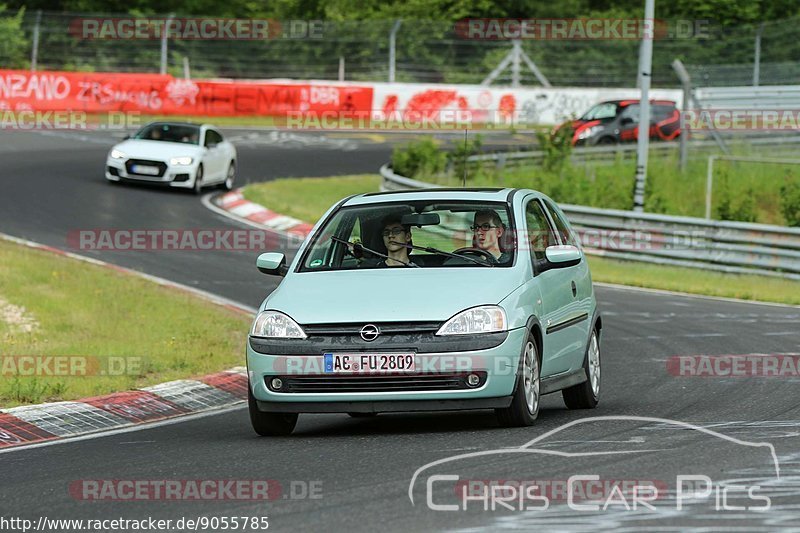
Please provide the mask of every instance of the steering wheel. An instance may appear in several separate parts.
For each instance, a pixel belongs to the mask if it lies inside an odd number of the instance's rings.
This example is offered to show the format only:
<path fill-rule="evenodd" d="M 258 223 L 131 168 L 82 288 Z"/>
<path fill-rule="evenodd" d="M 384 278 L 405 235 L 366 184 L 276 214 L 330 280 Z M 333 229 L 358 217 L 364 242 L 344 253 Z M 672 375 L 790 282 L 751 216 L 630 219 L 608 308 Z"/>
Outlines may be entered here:
<path fill-rule="evenodd" d="M 491 264 L 497 264 L 497 259 L 489 252 L 485 250 L 479 248 L 473 247 L 464 247 L 453 251 L 452 254 L 474 254 L 480 256 Z"/>

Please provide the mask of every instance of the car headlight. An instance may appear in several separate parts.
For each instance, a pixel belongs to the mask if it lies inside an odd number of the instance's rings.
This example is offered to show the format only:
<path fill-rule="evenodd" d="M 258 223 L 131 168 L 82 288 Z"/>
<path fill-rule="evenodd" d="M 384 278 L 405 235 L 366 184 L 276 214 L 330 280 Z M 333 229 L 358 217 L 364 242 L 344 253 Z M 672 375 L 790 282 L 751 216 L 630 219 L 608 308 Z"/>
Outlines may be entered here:
<path fill-rule="evenodd" d="M 121 151 L 116 149 L 112 149 L 110 153 L 110 157 L 114 159 L 123 159 L 127 157 L 125 153 Z"/>
<path fill-rule="evenodd" d="M 468 309 L 457 314 L 451 318 L 437 331 L 436 335 L 459 335 L 485 333 L 505 331 L 507 328 L 507 321 L 505 312 L 501 307 L 492 305 L 487 305 Z"/>
<path fill-rule="evenodd" d="M 255 337 L 278 338 L 294 338 L 303 339 L 307 337 L 300 326 L 292 319 L 288 316 L 277 311 L 262 311 L 255 318 L 250 334 Z"/>
<path fill-rule="evenodd" d="M 605 127 L 601 125 L 597 125 L 585 129 L 578 134 L 578 139 L 585 139 L 593 135 Z"/>
<path fill-rule="evenodd" d="M 171 158 L 170 160 L 170 164 L 173 165 L 190 165 L 194 162 L 192 157 L 185 156 L 183 157 L 179 157 Z"/>

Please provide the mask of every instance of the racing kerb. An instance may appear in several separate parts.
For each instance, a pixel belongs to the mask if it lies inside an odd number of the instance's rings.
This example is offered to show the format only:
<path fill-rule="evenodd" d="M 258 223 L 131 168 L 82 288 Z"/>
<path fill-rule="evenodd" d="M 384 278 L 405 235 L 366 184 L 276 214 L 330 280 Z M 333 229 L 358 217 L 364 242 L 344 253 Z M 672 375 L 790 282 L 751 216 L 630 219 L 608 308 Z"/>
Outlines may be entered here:
<path fill-rule="evenodd" d="M 569 219 L 587 253 L 611 258 L 697 268 L 705 270 L 742 274 L 758 274 L 800 280 L 800 228 L 738 222 L 714 221 L 691 217 L 682 217 L 564 204 L 559 204 Z M 387 163 L 380 170 L 382 191 L 428 188 L 439 186 L 397 175 Z"/>

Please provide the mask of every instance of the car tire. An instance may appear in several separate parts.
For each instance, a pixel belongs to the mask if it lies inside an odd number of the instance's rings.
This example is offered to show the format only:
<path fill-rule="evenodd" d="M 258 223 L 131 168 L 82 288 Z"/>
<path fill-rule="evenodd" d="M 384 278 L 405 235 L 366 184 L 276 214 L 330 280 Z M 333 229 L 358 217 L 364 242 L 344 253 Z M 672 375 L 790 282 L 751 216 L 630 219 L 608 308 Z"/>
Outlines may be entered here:
<path fill-rule="evenodd" d="M 347 415 L 353 418 L 372 418 L 378 415 L 376 414 L 378 413 L 358 412 L 348 412 Z"/>
<path fill-rule="evenodd" d="M 522 350 L 520 363 L 515 390 L 511 403 L 509 407 L 495 410 L 498 420 L 503 427 L 522 427 L 532 425 L 538 416 L 541 396 L 541 377 L 540 373 L 541 361 L 539 356 L 535 337 L 529 332 Z"/>
<path fill-rule="evenodd" d="M 234 187 L 236 167 L 235 162 L 231 161 L 225 179 L 221 185 L 221 188 L 228 191 L 232 190 Z"/>
<path fill-rule="evenodd" d="M 195 177 L 195 181 L 193 187 L 193 191 L 196 195 L 200 195 L 202 193 L 203 181 L 204 172 L 202 164 L 197 167 L 198 169 Z"/>
<path fill-rule="evenodd" d="M 601 369 L 600 344 L 598 331 L 595 327 L 593 330 L 587 347 L 583 365 L 588 379 L 584 382 L 562 390 L 562 397 L 568 409 L 591 409 L 596 407 L 599 401 Z"/>
<path fill-rule="evenodd" d="M 608 136 L 604 136 L 599 139 L 596 144 L 598 146 L 608 146 L 615 145 L 617 144 L 617 140 L 612 137 Z"/>
<path fill-rule="evenodd" d="M 248 383 L 248 406 L 251 423 L 254 430 L 259 436 L 286 436 L 291 434 L 295 427 L 298 419 L 298 414 L 294 413 L 275 413 L 263 412 L 259 410 L 256 402 Z"/>

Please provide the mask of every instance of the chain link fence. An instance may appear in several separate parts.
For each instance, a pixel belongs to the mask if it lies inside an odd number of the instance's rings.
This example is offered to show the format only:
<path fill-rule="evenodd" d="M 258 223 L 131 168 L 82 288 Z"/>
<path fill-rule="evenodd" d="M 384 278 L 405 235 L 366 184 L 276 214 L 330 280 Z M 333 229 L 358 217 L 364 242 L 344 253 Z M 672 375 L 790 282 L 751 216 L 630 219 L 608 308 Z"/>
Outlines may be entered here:
<path fill-rule="evenodd" d="M 166 70 L 173 75 L 183 76 L 185 62 L 195 78 L 279 78 L 364 81 L 388 81 L 390 74 L 390 36 L 397 20 L 371 21 L 311 21 L 319 25 L 313 37 L 300 31 L 287 38 L 251 40 L 169 40 L 166 44 Z M 683 60 L 697 85 L 789 84 L 800 83 L 800 40 L 796 39 L 799 18 L 731 28 L 720 28 L 703 21 L 668 21 L 669 28 L 690 28 L 671 38 L 659 38 L 654 45 L 653 87 L 677 87 L 679 83 L 669 65 L 676 58 Z M 127 15 L 0 11 L 0 67 L 9 68 L 36 69 L 107 72 L 159 72 L 162 66 L 162 42 L 158 39 L 85 39 L 74 31 L 76 21 L 87 17 L 112 19 L 131 16 Z M 512 49 L 511 41 L 462 39 L 450 22 L 424 20 L 402 20 L 396 34 L 395 80 L 400 82 L 481 83 Z M 523 40 L 521 48 L 553 86 L 615 87 L 636 86 L 639 41 L 632 39 L 599 40 Z M 530 69 L 524 66 L 518 76 L 521 85 L 540 85 Z M 507 68 L 493 83 L 511 84 L 511 71 Z M 310 21 L 293 21 L 301 27 Z"/>

